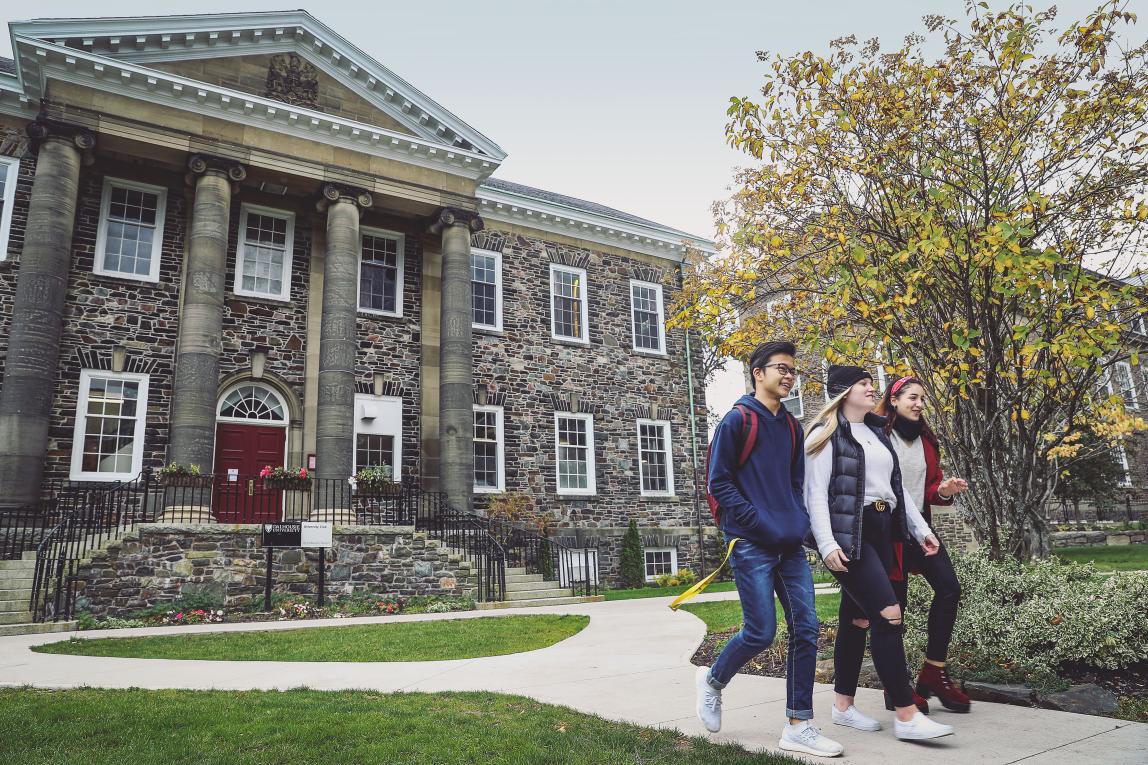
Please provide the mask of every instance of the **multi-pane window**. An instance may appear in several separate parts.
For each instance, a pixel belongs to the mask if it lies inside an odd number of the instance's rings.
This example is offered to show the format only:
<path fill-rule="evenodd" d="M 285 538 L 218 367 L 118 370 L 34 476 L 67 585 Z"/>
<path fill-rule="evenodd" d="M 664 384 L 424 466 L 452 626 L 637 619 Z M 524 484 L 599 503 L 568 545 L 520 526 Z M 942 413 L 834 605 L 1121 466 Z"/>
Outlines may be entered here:
<path fill-rule="evenodd" d="M 241 213 L 239 250 L 237 258 L 235 294 L 284 300 L 289 299 L 293 238 L 293 214 L 251 206 L 244 206 Z"/>
<path fill-rule="evenodd" d="M 502 330 L 501 263 L 501 253 L 472 250 L 471 258 L 472 276 L 472 323 L 475 328 L 498 331 Z"/>
<path fill-rule="evenodd" d="M 374 229 L 363 229 L 361 237 L 361 254 L 359 280 L 359 310 L 394 316 L 402 316 L 402 297 L 404 264 L 402 235 Z"/>
<path fill-rule="evenodd" d="M 1136 410 L 1140 408 L 1135 384 L 1130 364 L 1127 362 L 1121 361 L 1114 364 L 1112 373 L 1113 387 L 1113 393 L 1122 396 L 1126 408 Z"/>
<path fill-rule="evenodd" d="M 235 388 L 224 397 L 218 412 L 219 418 L 230 420 L 258 420 L 274 422 L 284 422 L 286 418 L 283 404 L 277 395 L 269 389 L 260 385 L 246 384 Z"/>
<path fill-rule="evenodd" d="M 552 332 L 554 338 L 588 343 L 587 321 L 586 270 L 551 264 L 551 298 Z"/>
<path fill-rule="evenodd" d="M 105 179 L 97 237 L 97 248 L 94 265 L 94 273 L 151 281 L 158 281 L 166 192 L 163 188 L 114 179 Z"/>
<path fill-rule="evenodd" d="M 399 482 L 401 476 L 402 454 L 401 438 L 402 430 L 402 398 L 358 393 L 355 397 L 355 410 L 354 431 L 355 437 L 354 466 L 355 472 L 367 467 L 387 466 L 391 468 L 393 481 Z"/>
<path fill-rule="evenodd" d="M 800 376 L 796 376 L 794 380 L 793 386 L 785 397 L 781 399 L 782 404 L 786 407 L 793 416 L 799 419 L 803 418 L 804 414 L 803 407 L 803 401 Z"/>
<path fill-rule="evenodd" d="M 473 411 L 474 423 L 473 445 L 474 455 L 474 491 L 479 492 L 495 492 L 503 490 L 503 412 L 500 406 L 475 406 Z"/>
<path fill-rule="evenodd" d="M 1117 445 L 1117 453 L 1122 471 L 1120 479 L 1118 481 L 1118 486 L 1122 488 L 1132 488 L 1132 483 L 1131 474 L 1126 450 L 1123 445 Z"/>
<path fill-rule="evenodd" d="M 144 429 L 147 408 L 148 376 L 140 374 L 114 373 L 82 369 L 73 444 L 71 475 L 72 480 L 130 480 L 141 470 Z"/>
<path fill-rule="evenodd" d="M 670 451 L 669 423 L 664 421 L 638 420 L 639 471 L 642 495 L 657 495 L 668 496 L 674 493 L 673 475 Z"/>
<path fill-rule="evenodd" d="M 557 473 L 557 489 L 559 494 L 595 494 L 595 473 L 593 427 L 592 415 L 582 414 L 555 413 Z"/>
<path fill-rule="evenodd" d="M 8 252 L 8 245 L 19 164 L 19 160 L 8 157 L 0 157 L 0 260 L 6 259 Z"/>
<path fill-rule="evenodd" d="M 677 551 L 673 548 L 664 548 L 660 549 L 648 549 L 644 550 L 645 564 L 645 577 L 647 581 L 652 581 L 661 575 L 674 574 L 677 567 Z"/>
<path fill-rule="evenodd" d="M 633 336 L 633 349 L 639 351 L 657 353 L 665 353 L 663 326 L 664 323 L 662 293 L 661 285 L 630 280 Z"/>
<path fill-rule="evenodd" d="M 390 467 L 394 476 L 395 463 L 394 458 L 394 436 L 370 433 L 358 433 L 356 437 L 355 465 L 357 470 L 369 467 L 376 467 L 383 466 Z"/>

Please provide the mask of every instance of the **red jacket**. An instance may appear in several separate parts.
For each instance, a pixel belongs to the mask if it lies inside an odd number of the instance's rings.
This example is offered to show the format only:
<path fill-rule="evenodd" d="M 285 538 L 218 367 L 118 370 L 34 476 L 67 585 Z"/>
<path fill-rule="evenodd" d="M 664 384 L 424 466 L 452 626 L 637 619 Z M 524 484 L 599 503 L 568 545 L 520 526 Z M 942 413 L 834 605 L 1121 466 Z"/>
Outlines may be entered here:
<path fill-rule="evenodd" d="M 953 497 L 945 498 L 941 497 L 938 490 L 944 479 L 940 463 L 940 457 L 938 447 L 931 439 L 921 436 L 926 466 L 925 494 L 923 498 L 917 497 L 913 498 L 927 522 L 932 525 L 930 505 L 949 506 L 953 504 Z M 893 567 L 890 573 L 891 580 L 898 581 L 904 578 L 903 565 L 903 553 L 902 542 L 893 542 L 894 556 Z M 914 568 L 910 568 L 906 573 L 921 573 Z"/>

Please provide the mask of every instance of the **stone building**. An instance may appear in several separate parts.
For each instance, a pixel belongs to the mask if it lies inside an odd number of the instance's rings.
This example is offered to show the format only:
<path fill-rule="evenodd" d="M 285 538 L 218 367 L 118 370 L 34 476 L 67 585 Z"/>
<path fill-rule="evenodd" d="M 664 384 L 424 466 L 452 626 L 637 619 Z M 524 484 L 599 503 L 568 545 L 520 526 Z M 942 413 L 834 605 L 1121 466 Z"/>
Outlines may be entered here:
<path fill-rule="evenodd" d="M 481 509 L 499 493 L 522 492 L 559 522 L 560 535 L 598 544 L 608 579 L 620 537 L 632 517 L 643 526 L 651 574 L 692 564 L 703 534 L 694 478 L 705 430 L 695 431 L 692 412 L 704 412 L 704 395 L 685 334 L 665 329 L 665 314 L 680 283 L 687 248 L 712 251 L 711 242 L 601 205 L 492 178 L 506 154 L 499 146 L 304 11 L 164 17 L 39 20 L 11 24 L 15 61 L 0 60 L 0 499 L 8 507 L 34 502 L 50 483 L 126 481 L 169 462 L 247 477 L 265 465 L 310 466 L 318 478 L 343 481 L 365 465 L 389 465 L 404 482 L 443 492 L 456 507 Z"/>

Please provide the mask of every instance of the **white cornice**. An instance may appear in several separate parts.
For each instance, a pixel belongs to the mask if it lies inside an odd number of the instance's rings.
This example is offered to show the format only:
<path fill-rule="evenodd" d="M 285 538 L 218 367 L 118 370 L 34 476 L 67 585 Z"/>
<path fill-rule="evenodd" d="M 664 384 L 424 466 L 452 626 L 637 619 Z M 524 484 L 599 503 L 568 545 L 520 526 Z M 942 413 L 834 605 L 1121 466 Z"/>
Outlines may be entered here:
<path fill-rule="evenodd" d="M 712 242 L 668 227 L 640 224 L 526 195 L 480 185 L 476 193 L 479 204 L 478 210 L 484 219 L 504 222 L 617 247 L 678 262 L 684 260 L 688 249 L 698 250 L 708 255 L 716 252 Z"/>
<path fill-rule="evenodd" d="M 140 63 L 293 51 L 299 53 L 417 135 L 432 142 L 487 155 L 498 164 L 507 154 L 495 143 L 305 11 L 265 13 L 211 14 L 188 16 L 43 20 L 15 22 L 10 25 L 14 51 L 18 36 L 61 45 L 69 41 L 81 51 L 119 60 Z"/>
<path fill-rule="evenodd" d="M 27 98 L 34 102 L 42 98 L 48 76 L 103 92 L 113 93 L 157 104 L 265 129 L 474 179 L 486 178 L 497 168 L 499 162 L 490 156 L 438 143 L 312 110 L 241 92 L 45 41 L 18 35 L 14 37 L 14 47 Z"/>

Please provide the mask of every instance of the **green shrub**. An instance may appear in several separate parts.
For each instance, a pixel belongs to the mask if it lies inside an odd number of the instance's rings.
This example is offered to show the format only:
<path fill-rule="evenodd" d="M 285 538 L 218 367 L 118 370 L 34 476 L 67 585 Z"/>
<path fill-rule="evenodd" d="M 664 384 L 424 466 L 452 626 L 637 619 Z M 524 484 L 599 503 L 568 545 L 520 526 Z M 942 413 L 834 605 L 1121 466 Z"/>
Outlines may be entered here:
<path fill-rule="evenodd" d="M 673 574 L 664 574 L 656 577 L 655 582 L 656 586 L 661 587 L 671 587 L 694 584 L 699 578 L 691 569 L 681 569 Z"/>
<path fill-rule="evenodd" d="M 1113 671 L 1148 659 L 1148 573 L 1122 572 L 1105 577 L 1098 576 L 1090 564 L 1063 563 L 1054 558 L 1022 564 L 1012 560 L 993 562 L 983 552 L 953 557 L 963 592 L 948 662 L 964 676 L 998 679 L 1009 678 L 1044 684 L 1055 678 L 1063 664 L 1074 663 Z M 912 576 L 905 643 L 910 656 L 918 660 L 923 656 L 931 591 L 921 576 Z"/>
<path fill-rule="evenodd" d="M 626 533 L 623 538 L 620 560 L 620 583 L 623 588 L 642 588 L 645 584 L 645 560 L 641 540 L 635 519 L 631 519 Z"/>

